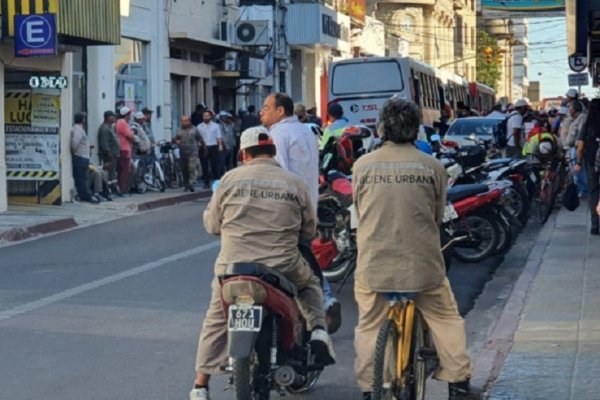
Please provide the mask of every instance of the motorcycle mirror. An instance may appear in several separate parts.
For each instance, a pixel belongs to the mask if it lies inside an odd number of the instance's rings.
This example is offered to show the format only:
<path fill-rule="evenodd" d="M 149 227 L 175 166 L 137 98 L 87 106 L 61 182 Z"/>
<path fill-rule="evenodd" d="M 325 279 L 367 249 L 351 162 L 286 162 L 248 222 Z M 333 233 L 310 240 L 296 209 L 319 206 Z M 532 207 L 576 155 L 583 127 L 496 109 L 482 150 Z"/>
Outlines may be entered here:
<path fill-rule="evenodd" d="M 220 180 L 214 180 L 211 186 L 211 190 L 213 193 L 216 192 L 216 191 L 220 185 Z"/>

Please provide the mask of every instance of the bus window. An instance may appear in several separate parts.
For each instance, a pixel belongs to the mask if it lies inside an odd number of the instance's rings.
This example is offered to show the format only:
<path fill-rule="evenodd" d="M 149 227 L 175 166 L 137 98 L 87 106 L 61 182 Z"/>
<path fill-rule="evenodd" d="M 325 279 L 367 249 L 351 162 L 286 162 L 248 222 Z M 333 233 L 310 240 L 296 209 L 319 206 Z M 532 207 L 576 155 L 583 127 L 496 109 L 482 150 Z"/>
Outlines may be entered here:
<path fill-rule="evenodd" d="M 334 66 L 332 72 L 332 82 L 331 93 L 335 96 L 357 94 L 364 94 L 380 92 L 401 92 L 404 88 L 400 66 L 396 61 L 391 61 L 371 62 L 341 63 Z"/>

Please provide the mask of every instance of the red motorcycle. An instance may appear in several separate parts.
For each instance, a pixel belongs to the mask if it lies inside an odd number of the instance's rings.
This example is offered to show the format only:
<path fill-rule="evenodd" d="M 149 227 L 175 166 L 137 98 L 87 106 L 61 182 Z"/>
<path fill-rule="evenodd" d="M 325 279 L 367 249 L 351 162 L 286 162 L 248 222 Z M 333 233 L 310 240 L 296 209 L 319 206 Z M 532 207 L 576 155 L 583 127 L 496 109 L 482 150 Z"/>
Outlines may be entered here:
<path fill-rule="evenodd" d="M 499 253 L 502 249 L 510 247 L 511 243 L 510 227 L 507 231 L 505 224 L 510 224 L 511 217 L 504 208 L 503 204 L 505 191 L 511 186 L 510 182 L 500 181 L 487 184 L 475 184 L 457 185 L 448 189 L 447 198 L 448 203 L 446 207 L 442 228 L 451 240 L 458 237 L 465 237 L 452 246 L 452 255 L 461 261 L 471 263 L 479 262 L 488 257 Z"/>
<path fill-rule="evenodd" d="M 280 273 L 272 268 L 256 263 L 237 263 L 228 266 L 221 278 L 223 304 L 228 314 L 228 348 L 230 363 L 227 368 L 232 374 L 232 381 L 236 400 L 268 400 L 273 389 L 282 394 L 286 391 L 290 393 L 299 393 L 313 388 L 317 382 L 323 369 L 322 365 L 316 363 L 309 344 L 310 336 L 296 301 L 297 288 Z"/>

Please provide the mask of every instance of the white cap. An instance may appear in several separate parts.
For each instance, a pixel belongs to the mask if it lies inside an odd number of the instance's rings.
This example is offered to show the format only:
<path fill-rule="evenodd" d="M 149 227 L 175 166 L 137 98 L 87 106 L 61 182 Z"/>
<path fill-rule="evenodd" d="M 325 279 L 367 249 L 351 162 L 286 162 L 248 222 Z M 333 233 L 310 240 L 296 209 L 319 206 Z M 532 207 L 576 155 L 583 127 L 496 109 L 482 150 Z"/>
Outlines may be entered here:
<path fill-rule="evenodd" d="M 261 126 L 257 126 L 246 129 L 241 135 L 240 140 L 240 150 L 245 149 L 251 147 L 267 145 L 275 145 L 266 127 Z"/>
<path fill-rule="evenodd" d="M 119 113 L 121 116 L 125 116 L 131 112 L 131 110 L 126 106 L 124 106 L 120 108 Z"/>
<path fill-rule="evenodd" d="M 566 96 L 570 98 L 578 98 L 579 94 L 577 90 L 577 89 L 572 88 L 567 91 Z"/>
<path fill-rule="evenodd" d="M 527 101 L 524 99 L 519 99 L 514 103 L 514 107 L 516 108 L 523 107 L 527 107 L 529 105 Z"/>
<path fill-rule="evenodd" d="M 145 114 L 144 116 L 143 112 L 139 111 L 134 114 L 134 118 L 135 120 L 140 119 L 145 119 Z"/>
<path fill-rule="evenodd" d="M 223 117 L 227 117 L 232 115 L 228 112 L 223 110 L 218 113 L 218 116 Z"/>

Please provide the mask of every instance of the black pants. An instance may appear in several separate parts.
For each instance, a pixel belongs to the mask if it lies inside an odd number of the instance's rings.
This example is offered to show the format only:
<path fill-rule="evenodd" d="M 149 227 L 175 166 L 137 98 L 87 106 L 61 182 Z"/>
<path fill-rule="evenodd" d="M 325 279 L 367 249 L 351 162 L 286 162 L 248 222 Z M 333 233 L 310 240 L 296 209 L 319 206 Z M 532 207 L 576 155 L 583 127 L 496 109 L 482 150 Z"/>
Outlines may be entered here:
<path fill-rule="evenodd" d="M 591 227 L 595 229 L 599 228 L 600 225 L 599 216 L 596 211 L 596 208 L 599 200 L 600 190 L 600 174 L 594 170 L 594 165 L 586 162 L 587 174 L 587 185 L 589 196 L 589 206 L 591 214 Z"/>
<path fill-rule="evenodd" d="M 311 269 L 315 275 L 319 280 L 322 287 L 324 277 L 321 269 L 311 249 L 310 242 L 300 242 L 298 247 L 302 255 L 308 263 Z"/>
<path fill-rule="evenodd" d="M 222 157 L 221 153 L 218 148 L 218 144 L 213 146 L 207 146 L 207 154 L 200 153 L 200 160 L 202 168 L 203 180 L 206 185 L 210 185 L 211 173 L 212 175 L 212 179 L 220 179 L 223 173 L 222 166 Z M 210 173 L 209 173 L 209 162 L 210 164 Z"/>
<path fill-rule="evenodd" d="M 92 198 L 92 194 L 90 190 L 88 173 L 89 167 L 89 160 L 90 159 L 74 155 L 72 157 L 72 162 L 73 176 L 75 183 L 76 190 L 80 199 L 83 201 L 90 201 Z"/>

